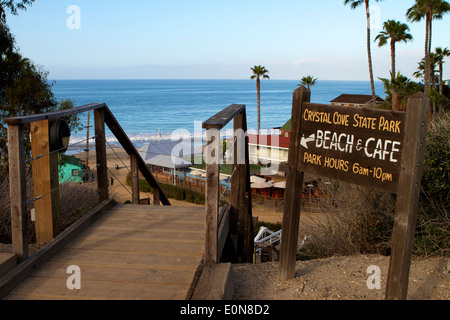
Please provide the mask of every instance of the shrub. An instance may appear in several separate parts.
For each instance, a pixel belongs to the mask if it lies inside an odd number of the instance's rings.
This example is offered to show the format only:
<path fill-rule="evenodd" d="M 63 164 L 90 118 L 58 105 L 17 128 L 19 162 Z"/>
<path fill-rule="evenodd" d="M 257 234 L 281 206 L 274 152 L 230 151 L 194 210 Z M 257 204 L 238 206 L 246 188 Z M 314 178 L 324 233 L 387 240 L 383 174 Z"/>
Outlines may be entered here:
<path fill-rule="evenodd" d="M 450 119 L 448 113 L 441 116 L 430 122 L 425 153 L 425 162 L 421 185 L 421 190 L 415 244 L 414 250 L 416 254 L 423 256 L 438 255 L 449 255 L 450 232 L 449 228 L 450 222 L 448 214 L 450 209 Z"/>
<path fill-rule="evenodd" d="M 187 202 L 194 203 L 195 199 L 192 193 L 188 193 L 187 195 L 186 193 L 186 199 L 185 199 Z"/>
<path fill-rule="evenodd" d="M 307 236 L 306 244 L 299 253 L 299 260 L 323 258 L 335 255 L 374 254 L 389 254 L 395 210 L 395 196 L 389 193 L 345 183 L 338 182 L 339 188 L 333 193 L 334 199 L 333 205 L 323 204 L 325 216 L 319 219 L 315 219 L 306 225 L 301 226 L 300 234 L 302 239 Z"/>
<path fill-rule="evenodd" d="M 91 210 L 98 205 L 98 196 L 96 183 L 86 183 L 81 185 L 73 183 L 60 184 L 60 191 L 61 225 L 61 231 L 63 231 Z M 1 183 L 0 200 L 0 243 L 11 243 L 11 222 L 10 211 L 9 184 L 6 178 Z M 31 243 L 35 242 L 35 224 L 31 220 L 30 215 L 28 215 L 27 233 L 28 242 Z M 31 177 L 27 177 L 27 199 L 33 199 L 33 194 Z M 28 203 L 27 211 L 30 212 L 33 207 L 33 202 Z"/>

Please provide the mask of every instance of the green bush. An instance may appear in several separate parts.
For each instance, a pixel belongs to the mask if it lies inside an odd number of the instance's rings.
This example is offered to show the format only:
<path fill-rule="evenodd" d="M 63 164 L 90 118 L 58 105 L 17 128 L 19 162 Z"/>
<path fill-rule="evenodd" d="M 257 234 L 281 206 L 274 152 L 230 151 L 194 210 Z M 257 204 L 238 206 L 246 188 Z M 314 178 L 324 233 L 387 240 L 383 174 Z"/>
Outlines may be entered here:
<path fill-rule="evenodd" d="M 188 193 L 187 195 L 186 193 L 186 199 L 185 199 L 187 202 L 194 203 L 195 199 L 192 193 Z"/>
<path fill-rule="evenodd" d="M 450 120 L 449 114 L 444 114 L 432 121 L 429 126 L 425 154 L 425 161 L 421 184 L 421 191 L 415 242 L 414 247 L 415 253 L 422 256 L 437 255 L 435 254 L 448 255 L 450 252 L 449 246 L 450 242 L 450 220 L 448 216 L 450 209 Z"/>

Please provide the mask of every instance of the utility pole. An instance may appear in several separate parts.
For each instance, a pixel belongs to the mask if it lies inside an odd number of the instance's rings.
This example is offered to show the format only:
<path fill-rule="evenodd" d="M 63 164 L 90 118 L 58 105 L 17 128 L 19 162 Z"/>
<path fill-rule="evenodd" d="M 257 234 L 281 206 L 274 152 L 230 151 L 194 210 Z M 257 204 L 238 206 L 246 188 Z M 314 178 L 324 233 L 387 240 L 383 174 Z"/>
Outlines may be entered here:
<path fill-rule="evenodd" d="M 86 180 L 89 181 L 90 181 L 89 176 L 90 169 L 89 168 L 89 151 L 90 151 L 89 147 L 89 143 L 90 127 L 90 111 L 88 111 L 87 114 L 87 125 L 85 128 L 87 129 L 86 148 L 84 151 L 86 152 L 86 174 Z"/>

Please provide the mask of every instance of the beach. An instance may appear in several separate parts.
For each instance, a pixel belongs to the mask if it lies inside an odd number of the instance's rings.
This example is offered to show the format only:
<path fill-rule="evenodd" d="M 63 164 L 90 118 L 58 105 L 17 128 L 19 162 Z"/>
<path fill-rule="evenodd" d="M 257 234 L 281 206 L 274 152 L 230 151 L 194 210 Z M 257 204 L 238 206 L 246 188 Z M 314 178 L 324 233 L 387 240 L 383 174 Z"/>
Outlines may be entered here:
<path fill-rule="evenodd" d="M 131 195 L 132 191 L 130 186 L 126 184 L 126 178 L 129 172 L 130 164 L 129 156 L 123 148 L 115 147 L 107 148 L 107 155 L 108 177 L 114 180 L 112 187 L 110 184 L 110 196 L 114 198 L 118 203 L 123 203 L 128 200 L 131 200 Z M 258 221 L 262 221 L 270 223 L 282 223 L 283 217 L 283 210 L 261 205 L 254 204 L 252 209 L 253 217 L 257 217 Z M 313 219 L 318 218 L 323 215 L 320 213 L 303 210 L 301 216 L 302 222 L 307 222 Z M 179 201 L 171 198 L 169 200 L 172 206 L 204 206 L 185 201 Z M 96 165 L 96 156 L 95 151 L 89 151 L 89 164 L 91 168 Z M 84 161 L 86 160 L 86 153 L 75 154 L 74 156 L 79 158 Z M 152 198 L 151 194 L 141 192 L 140 198 Z M 117 165 L 119 169 L 116 168 Z"/>
<path fill-rule="evenodd" d="M 113 185 L 110 184 L 109 192 L 109 196 L 114 198 L 120 204 L 132 199 L 132 187 L 126 184 L 126 178 L 130 170 L 130 160 L 128 155 L 123 148 L 117 148 L 113 147 L 106 150 L 107 156 L 108 177 L 113 179 Z M 174 206 L 199 206 L 192 203 L 170 199 L 171 204 Z M 95 166 L 96 160 L 96 156 L 95 151 L 89 151 L 89 164 L 91 168 Z M 73 155 L 84 161 L 86 160 L 86 153 Z M 140 198 L 152 198 L 152 194 L 142 193 L 141 191 Z"/>

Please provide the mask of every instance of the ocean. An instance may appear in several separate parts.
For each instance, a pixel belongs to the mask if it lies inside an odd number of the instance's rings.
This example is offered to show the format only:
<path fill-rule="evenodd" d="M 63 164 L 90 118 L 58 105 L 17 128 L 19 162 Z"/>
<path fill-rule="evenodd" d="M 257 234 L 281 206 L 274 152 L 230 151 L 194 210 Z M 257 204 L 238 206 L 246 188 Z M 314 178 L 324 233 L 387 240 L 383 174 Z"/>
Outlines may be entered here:
<path fill-rule="evenodd" d="M 188 132 L 193 134 L 199 123 L 208 119 L 218 112 L 232 104 L 245 104 L 247 108 L 248 129 L 257 129 L 257 114 L 256 81 L 248 80 L 54 80 L 53 91 L 58 100 L 70 99 L 78 106 L 93 103 L 106 103 L 120 124 L 138 149 L 147 142 L 156 139 L 170 139 L 174 132 L 180 133 Z M 264 130 L 283 126 L 290 118 L 292 110 L 292 97 L 299 81 L 291 80 L 261 80 L 261 126 Z M 315 103 L 328 103 L 335 98 L 344 93 L 351 94 L 371 94 L 370 82 L 360 81 L 319 81 L 311 89 L 312 94 L 311 101 Z M 82 142 L 86 137 L 86 130 L 72 134 L 70 144 L 76 144 Z M 384 89 L 381 82 L 376 82 L 376 94 L 383 98 L 385 97 Z M 107 141 L 112 144 L 116 142 L 114 136 L 107 129 Z M 83 114 L 81 118 L 83 123 L 87 126 L 87 114 Z"/>

